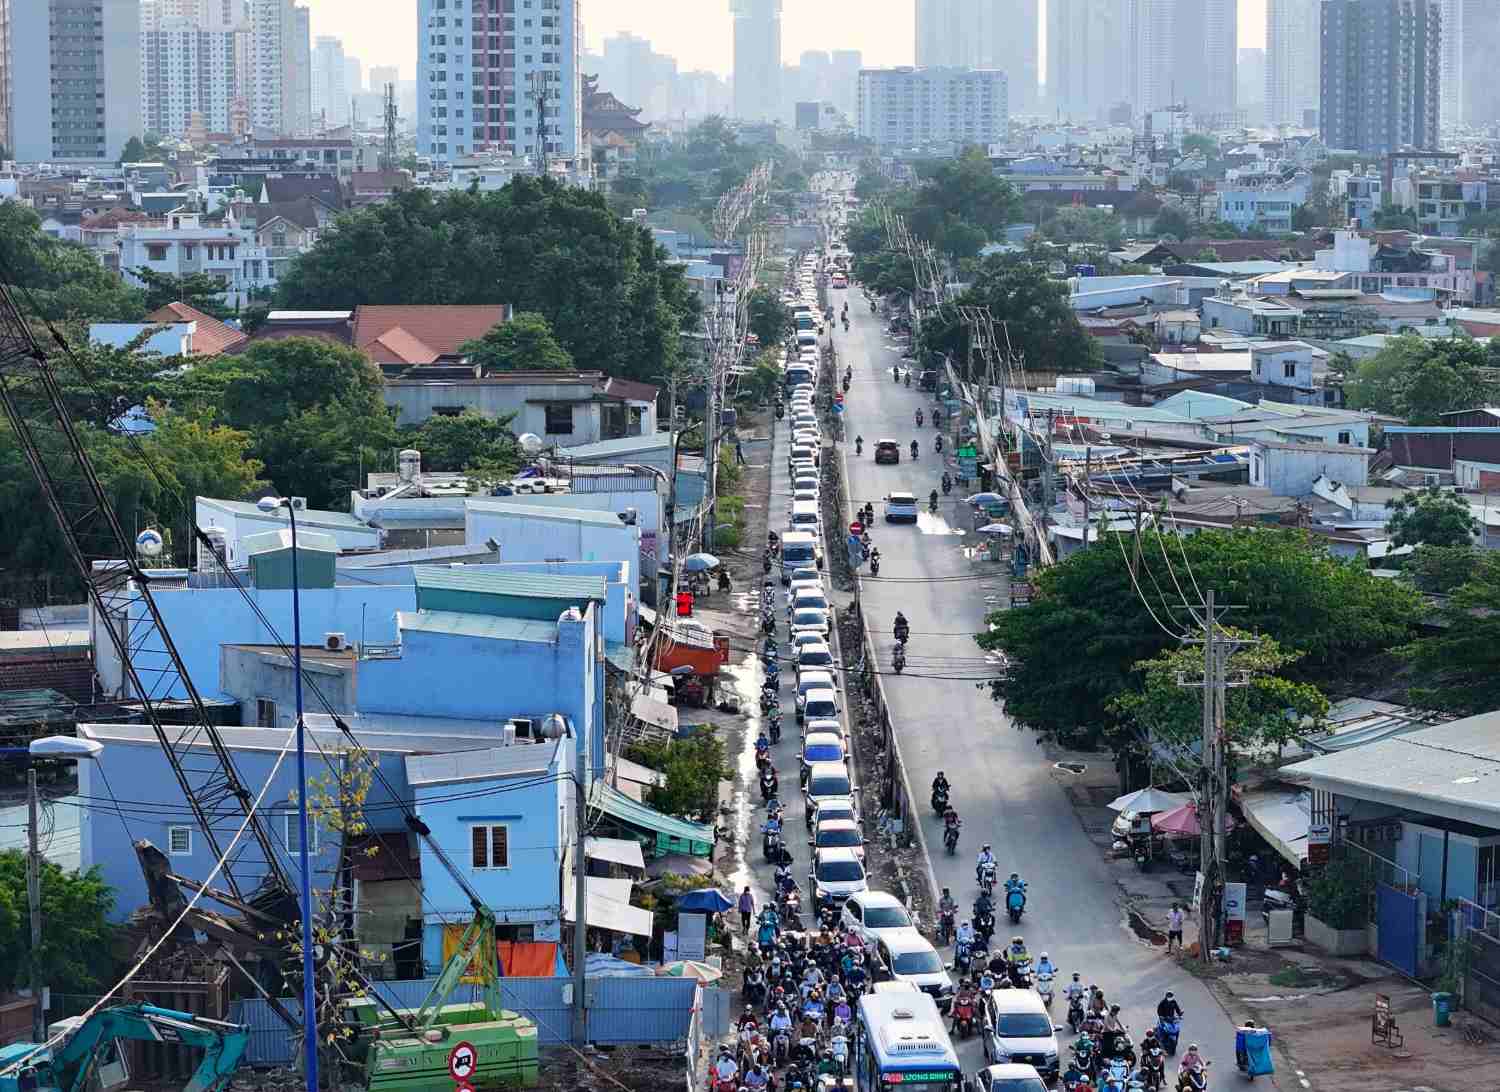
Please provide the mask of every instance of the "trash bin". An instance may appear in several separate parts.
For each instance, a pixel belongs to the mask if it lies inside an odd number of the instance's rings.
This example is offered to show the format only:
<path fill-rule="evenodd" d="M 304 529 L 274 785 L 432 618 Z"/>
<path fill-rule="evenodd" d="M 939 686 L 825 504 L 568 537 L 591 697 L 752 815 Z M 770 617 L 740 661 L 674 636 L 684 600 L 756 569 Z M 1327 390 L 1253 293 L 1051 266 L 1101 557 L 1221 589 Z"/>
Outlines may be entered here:
<path fill-rule="evenodd" d="M 1452 1008 L 1453 994 L 1445 992 L 1434 992 L 1431 996 L 1433 1005 L 1434 1027 L 1446 1027 L 1450 1025 L 1450 1019 Z"/>

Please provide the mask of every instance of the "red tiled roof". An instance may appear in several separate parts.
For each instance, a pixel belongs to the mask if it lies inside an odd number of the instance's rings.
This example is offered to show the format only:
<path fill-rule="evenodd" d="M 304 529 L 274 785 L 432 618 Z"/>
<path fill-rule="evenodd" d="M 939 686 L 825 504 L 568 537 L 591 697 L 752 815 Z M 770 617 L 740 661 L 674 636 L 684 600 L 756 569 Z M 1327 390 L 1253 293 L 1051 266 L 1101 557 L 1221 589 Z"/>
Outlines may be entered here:
<path fill-rule="evenodd" d="M 123 222 L 134 222 L 150 219 L 144 211 L 122 207 L 114 207 L 82 221 L 81 226 L 86 229 L 105 229 L 114 227 Z"/>
<path fill-rule="evenodd" d="M 607 395 L 624 399 L 638 401 L 655 401 L 659 389 L 651 385 L 639 382 L 610 377 L 605 382 L 603 386 L 603 392 Z"/>
<path fill-rule="evenodd" d="M 369 352 L 370 345 L 398 326 L 409 337 L 432 351 L 438 357 L 457 356 L 459 346 L 480 337 L 491 328 L 507 320 L 509 311 L 508 304 L 489 305 L 361 305 L 355 311 L 353 322 L 353 346 Z"/>
<path fill-rule="evenodd" d="M 231 327 L 215 318 L 179 301 L 168 304 L 147 315 L 147 321 L 157 323 L 197 322 L 197 326 L 192 341 L 192 356 L 215 356 L 239 347 L 249 340 L 244 332 Z"/>
<path fill-rule="evenodd" d="M 434 350 L 399 325 L 385 332 L 378 338 L 361 347 L 366 354 L 376 363 L 429 364 L 436 362 L 440 356 Z"/>

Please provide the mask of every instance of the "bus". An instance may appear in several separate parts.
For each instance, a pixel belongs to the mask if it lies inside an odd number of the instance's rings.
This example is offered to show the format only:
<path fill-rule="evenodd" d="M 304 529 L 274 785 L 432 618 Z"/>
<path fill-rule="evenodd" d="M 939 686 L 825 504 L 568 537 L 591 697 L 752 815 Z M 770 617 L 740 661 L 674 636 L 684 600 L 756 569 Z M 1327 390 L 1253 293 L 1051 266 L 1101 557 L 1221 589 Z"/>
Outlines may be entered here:
<path fill-rule="evenodd" d="M 859 1001 L 854 1032 L 853 1057 L 856 1092 L 888 1092 L 894 1085 L 912 1085 L 939 1092 L 961 1092 L 962 1074 L 959 1061 L 934 1000 L 923 992 L 879 992 L 866 993 Z"/>

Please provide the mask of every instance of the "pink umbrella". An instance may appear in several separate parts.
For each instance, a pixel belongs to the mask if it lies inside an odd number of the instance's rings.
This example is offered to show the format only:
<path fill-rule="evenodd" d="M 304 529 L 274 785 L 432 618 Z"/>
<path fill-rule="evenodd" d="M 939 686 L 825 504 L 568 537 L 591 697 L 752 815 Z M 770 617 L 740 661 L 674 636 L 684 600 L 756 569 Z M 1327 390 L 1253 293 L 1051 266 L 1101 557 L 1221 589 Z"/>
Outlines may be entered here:
<path fill-rule="evenodd" d="M 1170 835 L 1196 837 L 1202 833 L 1195 802 L 1188 802 L 1173 809 L 1153 815 L 1151 821 L 1152 829 L 1159 833 Z M 1231 818 L 1226 824 L 1226 829 L 1234 825 Z"/>

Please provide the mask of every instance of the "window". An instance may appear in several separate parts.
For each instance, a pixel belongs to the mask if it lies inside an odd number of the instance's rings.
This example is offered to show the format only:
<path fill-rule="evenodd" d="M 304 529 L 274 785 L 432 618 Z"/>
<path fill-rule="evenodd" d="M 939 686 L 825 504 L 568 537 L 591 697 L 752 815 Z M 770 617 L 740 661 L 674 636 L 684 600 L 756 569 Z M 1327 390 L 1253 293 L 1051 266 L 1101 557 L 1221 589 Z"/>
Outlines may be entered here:
<path fill-rule="evenodd" d="M 166 257 L 167 248 L 165 244 L 147 244 L 147 256 L 149 261 L 164 261 Z"/>
<path fill-rule="evenodd" d="M 1341 445 L 1353 445 L 1352 433 L 1348 431 L 1339 431 L 1337 442 Z"/>
<path fill-rule="evenodd" d="M 256 726 L 266 728 L 273 728 L 277 726 L 277 703 L 272 699 L 257 698 L 256 703 Z"/>
<path fill-rule="evenodd" d="M 291 811 L 284 814 L 285 826 L 285 844 L 289 853 L 294 854 L 299 854 L 301 850 L 301 822 L 299 812 Z M 316 853 L 318 849 L 318 828 L 310 815 L 308 822 L 310 840 L 308 848 L 309 853 Z"/>
<path fill-rule="evenodd" d="M 509 869 L 508 826 L 482 824 L 471 826 L 471 868 L 476 869 Z"/>
<path fill-rule="evenodd" d="M 432 412 L 434 416 L 451 417 L 460 417 L 464 411 L 464 407 L 460 406 L 434 406 Z"/>
<path fill-rule="evenodd" d="M 573 431 L 572 405 L 568 403 L 550 404 L 545 407 L 545 432 L 549 435 L 571 435 Z"/>
<path fill-rule="evenodd" d="M 192 842 L 193 828 L 186 826 L 169 826 L 167 830 L 167 843 L 169 856 L 189 856 L 193 853 Z"/>
<path fill-rule="evenodd" d="M 1297 366 L 1295 362 L 1286 362 L 1284 365 L 1284 378 L 1293 379 L 1296 377 Z"/>

